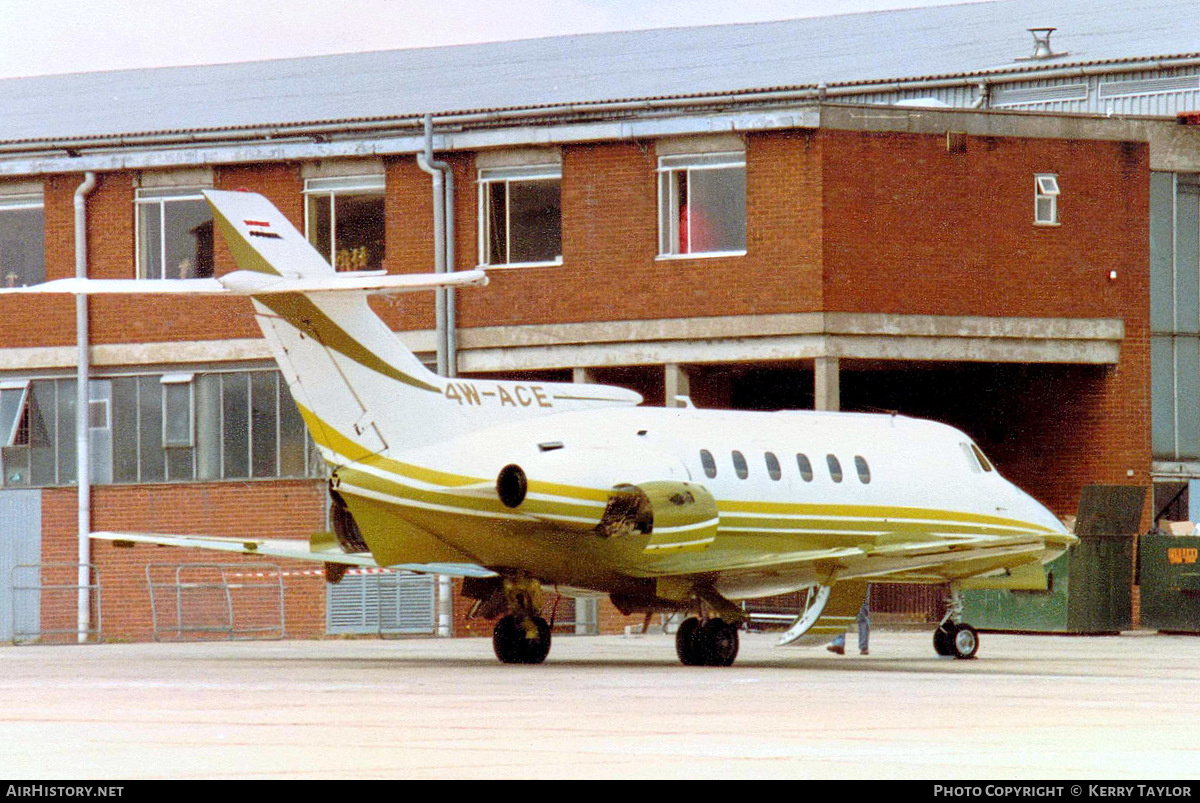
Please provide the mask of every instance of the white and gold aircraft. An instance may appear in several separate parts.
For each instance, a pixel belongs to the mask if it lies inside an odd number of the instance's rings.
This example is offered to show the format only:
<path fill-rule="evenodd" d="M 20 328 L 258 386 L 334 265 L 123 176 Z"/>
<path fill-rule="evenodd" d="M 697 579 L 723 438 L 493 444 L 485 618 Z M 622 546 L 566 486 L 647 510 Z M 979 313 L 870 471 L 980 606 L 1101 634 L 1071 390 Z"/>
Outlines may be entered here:
<path fill-rule="evenodd" d="M 239 270 L 214 279 L 147 281 L 60 280 L 22 291 L 54 293 L 200 293 L 250 296 L 265 337 L 328 467 L 334 532 L 296 541 L 138 533 L 92 533 L 93 538 L 197 547 L 322 562 L 335 583 L 349 566 L 396 567 L 463 576 L 463 593 L 476 601 L 472 614 L 499 619 L 492 637 L 497 658 L 506 663 L 540 663 L 550 651 L 550 626 L 541 616 L 543 587 L 606 593 L 622 612 L 689 612 L 676 637 L 678 657 L 686 665 L 731 665 L 738 652 L 738 626 L 747 619 L 739 600 L 808 589 L 807 603 L 781 643 L 795 641 L 829 612 L 858 609 L 866 580 L 990 587 L 1045 587 L 1042 567 L 1076 540 L 1047 509 L 1000 476 L 967 435 L 946 425 L 901 416 L 810 412 L 742 412 L 638 406 L 642 397 L 626 389 L 597 385 L 444 378 L 429 372 L 368 307 L 368 295 L 487 283 L 480 270 L 426 275 L 336 272 L 269 201 L 254 193 L 207 191 L 218 227 L 233 251 Z M 954 604 L 933 639 L 938 653 L 967 659 L 976 653 L 978 637 Z"/>

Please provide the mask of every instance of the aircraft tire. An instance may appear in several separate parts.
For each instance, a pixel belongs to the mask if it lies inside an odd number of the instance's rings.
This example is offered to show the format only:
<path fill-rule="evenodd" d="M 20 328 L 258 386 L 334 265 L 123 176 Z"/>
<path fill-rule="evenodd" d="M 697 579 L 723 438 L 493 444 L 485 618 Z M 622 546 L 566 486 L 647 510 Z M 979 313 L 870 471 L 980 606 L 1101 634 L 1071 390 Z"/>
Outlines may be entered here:
<path fill-rule="evenodd" d="M 547 621 L 539 616 L 532 618 L 538 631 L 538 640 L 524 639 L 524 663 L 531 664 L 539 664 L 544 662 L 548 655 L 551 647 L 551 629 Z"/>
<path fill-rule="evenodd" d="M 953 622 L 948 621 L 935 629 L 933 636 L 933 645 L 936 653 L 940 656 L 947 657 L 955 655 L 953 643 L 956 626 Z"/>
<path fill-rule="evenodd" d="M 975 658 L 979 647 L 979 640 L 977 631 L 970 625 L 965 623 L 959 623 L 956 628 L 951 639 L 951 645 L 954 657 L 963 660 Z"/>
<path fill-rule="evenodd" d="M 736 659 L 739 649 L 739 635 L 736 627 L 719 618 L 709 620 L 703 625 L 700 631 L 700 638 L 703 645 L 704 659 L 704 664 L 708 666 L 731 666 Z"/>
<path fill-rule="evenodd" d="M 705 652 L 701 638 L 701 624 L 699 619 L 695 617 L 689 617 L 681 623 L 676 633 L 676 652 L 681 663 L 686 666 L 700 666 L 705 664 Z"/>
<path fill-rule="evenodd" d="M 493 646 L 496 656 L 504 664 L 540 664 L 547 658 L 551 644 L 551 632 L 548 623 L 540 617 L 532 617 L 538 632 L 538 639 L 529 639 L 524 618 L 511 614 L 500 619 L 493 630 Z"/>

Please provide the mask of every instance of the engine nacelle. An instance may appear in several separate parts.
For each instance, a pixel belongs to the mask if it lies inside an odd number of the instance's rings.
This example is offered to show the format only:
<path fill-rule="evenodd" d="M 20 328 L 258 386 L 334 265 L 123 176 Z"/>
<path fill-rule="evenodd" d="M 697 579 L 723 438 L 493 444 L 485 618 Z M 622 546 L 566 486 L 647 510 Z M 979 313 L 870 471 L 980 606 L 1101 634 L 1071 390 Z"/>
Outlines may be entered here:
<path fill-rule="evenodd" d="M 613 489 L 646 485 L 647 481 L 686 482 L 689 476 L 683 464 L 673 456 L 650 449 L 572 448 L 557 447 L 521 457 L 503 466 L 497 473 L 494 489 L 497 498 L 506 507 L 536 518 L 541 518 L 579 529 L 591 529 L 600 523 L 605 513 L 604 495 L 614 493 Z"/>
<path fill-rule="evenodd" d="M 715 539 L 719 523 L 719 513 L 714 497 L 701 485 L 689 482 L 671 481 L 652 481 L 636 485 L 622 485 L 613 489 L 603 517 L 595 529 L 603 538 L 624 537 L 636 534 L 649 535 L 646 551 L 693 549 L 704 548 Z"/>
<path fill-rule="evenodd" d="M 702 548 L 715 538 L 719 516 L 714 498 L 704 486 L 689 481 L 686 468 L 673 456 L 650 450 L 583 449 L 569 450 L 560 448 L 505 465 L 498 473 L 494 491 L 504 507 L 572 529 L 591 530 L 605 539 L 637 535 L 650 536 L 646 550 Z M 604 506 L 583 500 L 584 495 L 569 489 L 591 489 L 608 495 Z"/>

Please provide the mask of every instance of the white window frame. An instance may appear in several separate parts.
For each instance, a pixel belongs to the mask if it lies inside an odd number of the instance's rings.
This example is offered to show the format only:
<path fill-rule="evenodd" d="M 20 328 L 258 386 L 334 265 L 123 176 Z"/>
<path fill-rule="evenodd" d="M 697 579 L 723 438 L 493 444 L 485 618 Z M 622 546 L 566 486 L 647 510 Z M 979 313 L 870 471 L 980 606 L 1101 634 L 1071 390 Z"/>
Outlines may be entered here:
<path fill-rule="evenodd" d="M 671 174 L 682 172 L 688 173 L 690 187 L 690 174 L 695 171 L 746 169 L 745 152 L 724 151 L 724 152 L 673 154 L 659 157 L 657 172 L 658 176 L 659 259 L 686 259 L 743 256 L 747 253 L 746 249 L 696 252 L 691 249 L 691 228 L 689 224 L 689 247 L 686 252 L 677 250 L 679 241 L 679 200 L 677 182 L 668 179 Z M 743 223 L 746 223 L 745 199 L 743 199 Z"/>
<path fill-rule="evenodd" d="M 38 191 L 6 192 L 0 191 L 0 212 L 15 211 L 44 210 L 45 205 L 44 198 L 44 192 Z M 43 265 L 45 257 L 45 226 L 43 220 Z M 0 274 L 0 287 L 6 286 L 6 278 Z"/>
<path fill-rule="evenodd" d="M 162 442 L 164 449 L 181 448 L 193 448 L 195 444 L 195 414 L 194 373 L 169 373 L 162 376 L 159 383 L 163 386 L 162 401 Z M 186 442 L 172 440 L 169 434 L 168 386 L 178 386 L 185 385 L 187 389 L 188 436 Z"/>
<path fill-rule="evenodd" d="M 1056 174 L 1035 174 L 1035 188 L 1034 221 L 1035 225 L 1050 226 L 1060 225 L 1057 209 L 1057 200 L 1060 194 L 1060 190 Z M 1043 216 L 1042 211 L 1043 204 L 1048 205 L 1048 215 Z"/>
<path fill-rule="evenodd" d="M 303 192 L 305 205 L 304 213 L 305 229 L 305 238 L 316 247 L 313 238 L 316 234 L 311 231 L 311 199 L 316 196 L 328 196 L 330 200 L 330 252 L 322 255 L 336 270 L 337 238 L 337 226 L 336 203 L 337 196 L 376 195 L 384 198 L 386 207 L 386 180 L 383 174 L 366 174 L 366 175 L 306 178 Z"/>
<path fill-rule="evenodd" d="M 561 228 L 561 190 L 562 172 L 560 164 L 540 164 L 533 165 L 484 168 L 478 169 L 478 250 L 480 267 L 494 268 L 516 268 L 538 266 L 555 266 L 563 264 L 560 239 L 560 253 L 552 260 L 526 262 L 510 262 L 508 256 L 511 252 L 511 194 L 507 184 L 540 181 L 559 181 L 560 203 L 560 232 Z M 505 231 L 504 236 L 506 259 L 502 262 L 490 263 L 490 228 L 489 203 L 490 187 L 494 184 L 505 184 Z"/>
<path fill-rule="evenodd" d="M 13 442 L 19 430 L 27 406 L 30 400 L 31 383 L 28 379 L 19 381 L 0 383 L 0 391 L 19 391 L 20 394 L 16 408 L 16 413 L 8 432 L 0 432 L 0 447 L 9 447 L 22 445 Z"/>
<path fill-rule="evenodd" d="M 167 275 L 165 263 L 157 266 L 158 274 L 154 275 L 149 272 L 150 266 L 143 264 L 142 245 L 144 234 L 142 230 L 142 206 L 157 206 L 159 214 L 159 249 L 160 259 L 165 259 L 167 251 L 166 242 L 165 207 L 166 203 L 206 200 L 201 191 L 210 187 L 194 186 L 187 187 L 155 186 L 137 188 L 135 195 L 135 237 L 136 273 L 137 279 L 176 278 Z"/>

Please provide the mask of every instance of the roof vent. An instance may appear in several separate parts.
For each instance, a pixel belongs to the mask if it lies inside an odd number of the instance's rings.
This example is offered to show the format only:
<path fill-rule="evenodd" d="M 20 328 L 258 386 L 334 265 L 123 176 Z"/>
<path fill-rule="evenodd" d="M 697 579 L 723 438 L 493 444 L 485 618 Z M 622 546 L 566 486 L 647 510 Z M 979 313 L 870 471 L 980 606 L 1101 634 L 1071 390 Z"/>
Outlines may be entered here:
<path fill-rule="evenodd" d="M 1034 41 L 1034 51 L 1031 56 L 1018 58 L 1017 61 L 1034 60 L 1046 60 L 1067 55 L 1067 53 L 1055 53 L 1052 49 L 1050 42 L 1050 36 L 1057 29 L 1053 27 L 1035 27 L 1026 29 L 1032 34 Z"/>

